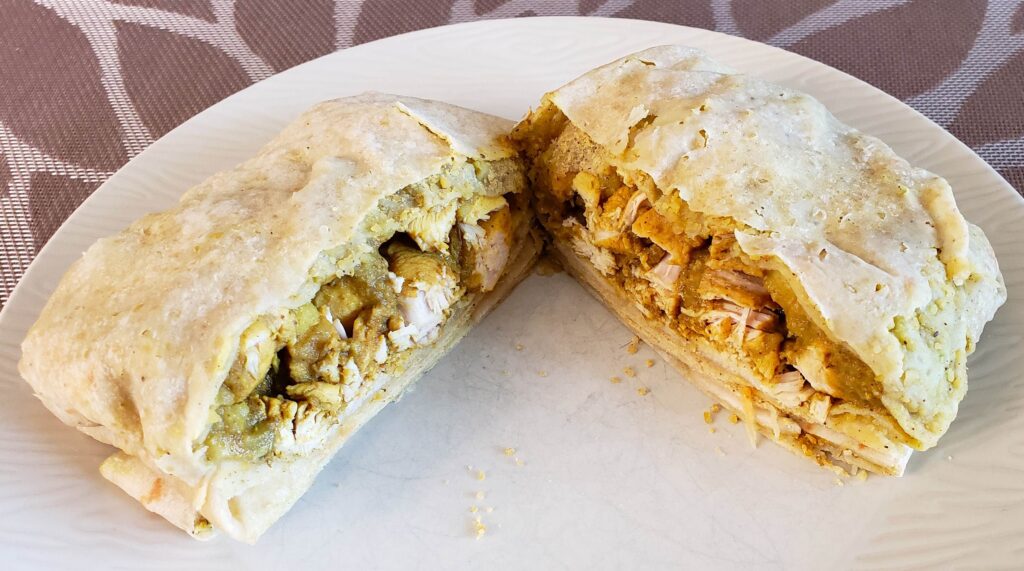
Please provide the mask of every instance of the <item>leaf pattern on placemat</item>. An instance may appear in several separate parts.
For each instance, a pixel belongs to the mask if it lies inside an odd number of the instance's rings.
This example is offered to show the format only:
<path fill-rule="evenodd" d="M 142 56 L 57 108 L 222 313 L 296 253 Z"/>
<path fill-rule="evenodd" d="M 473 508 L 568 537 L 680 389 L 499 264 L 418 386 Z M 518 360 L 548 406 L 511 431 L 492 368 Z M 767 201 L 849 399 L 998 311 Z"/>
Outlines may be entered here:
<path fill-rule="evenodd" d="M 494 10 L 499 7 L 508 2 L 510 0 L 474 0 L 473 5 L 475 15 L 482 15 Z"/>
<path fill-rule="evenodd" d="M 132 23 L 116 22 L 118 46 L 125 86 L 138 113 L 153 138 L 157 138 L 198 112 L 249 84 L 249 79 L 238 63 L 222 52 L 202 42 L 155 28 Z M 187 67 L 175 64 L 182 61 L 202 61 L 203 65 Z M 171 108 L 164 103 L 167 99 L 179 102 Z M 153 73 L 153 69 L 159 69 L 161 73 Z"/>
<path fill-rule="evenodd" d="M 865 16 L 841 26 L 821 31 L 789 47 L 793 51 L 836 67 L 863 79 L 899 98 L 910 97 L 931 88 L 959 66 L 968 53 L 981 26 L 986 7 L 984 0 L 917 0 L 910 3 Z M 928 57 L 906 57 L 907 46 L 914 46 L 916 53 L 925 53 Z M 893 34 L 893 27 L 905 33 Z"/>
<path fill-rule="evenodd" d="M 34 192 L 29 195 L 29 211 L 31 215 L 30 229 L 34 240 L 38 243 L 45 243 L 63 222 L 91 193 L 94 188 L 92 184 L 88 182 L 45 172 L 36 172 L 31 175 L 30 181 Z"/>
<path fill-rule="evenodd" d="M 216 17 L 210 0 L 111 0 L 112 3 L 130 6 L 136 6 L 150 8 L 155 8 L 198 18 L 212 22 L 216 22 Z"/>
<path fill-rule="evenodd" d="M 414 0 L 365 0 L 362 5 L 354 36 L 354 44 L 362 43 L 419 29 L 441 25 L 449 22 L 453 0 L 418 1 Z"/>
<path fill-rule="evenodd" d="M 426 27 L 477 19 L 581 14 L 658 20 L 738 34 L 789 49 L 842 69 L 904 99 L 973 147 L 1019 190 L 1024 189 L 1024 47 L 1024 4 L 1018 0 L 877 0 L 868 3 L 842 0 L 392 0 L 73 0 L 0 0 L 0 281 L 0 308 L 31 259 L 73 209 L 111 173 L 157 138 L 201 110 L 253 82 L 336 49 Z"/>
<path fill-rule="evenodd" d="M 287 2 L 267 2 L 263 0 L 237 0 L 234 7 L 236 26 L 239 33 L 252 50 L 278 72 L 334 51 L 335 33 L 333 16 L 334 8 L 333 0 L 310 0 L 299 3 Z"/>
<path fill-rule="evenodd" d="M 1018 6 L 1016 11 L 1011 20 L 1010 31 L 1014 34 L 1020 34 L 1024 33 L 1024 2 Z"/>
<path fill-rule="evenodd" d="M 602 6 L 607 0 L 579 0 L 578 9 L 581 15 L 589 15 Z"/>
<path fill-rule="evenodd" d="M 765 2 L 761 0 L 734 0 L 730 5 L 732 14 L 743 36 L 753 40 L 763 41 L 808 16 L 830 5 L 835 4 L 837 0 L 795 0 L 787 2 Z"/>
<path fill-rule="evenodd" d="M 8 168 L 7 158 L 4 154 L 0 154 L 0 199 L 6 197 L 9 191 L 9 182 L 11 178 L 11 174 Z"/>
<path fill-rule="evenodd" d="M 637 0 L 629 6 L 615 13 L 614 17 L 654 20 L 683 25 L 710 29 L 714 29 L 714 20 L 710 0 L 681 2 L 667 2 L 663 0 Z"/>
<path fill-rule="evenodd" d="M 65 160 L 91 168 L 113 169 L 127 161 L 120 126 L 101 83 L 101 68 L 84 33 L 49 10 L 25 0 L 8 0 L 0 10 L 2 26 L 0 45 L 0 73 L 4 87 L 0 89 L 0 121 L 10 129 L 14 136 L 48 154 L 60 156 Z M 40 35 L 50 38 L 50 42 L 38 42 Z M 19 161 L 16 157 L 8 157 L 8 161 Z M 52 44 L 60 45 L 60 49 L 53 49 Z"/>
<path fill-rule="evenodd" d="M 978 146 L 1006 139 L 1024 136 L 1024 122 L 1011 119 L 1024 117 L 1024 50 L 1003 65 L 980 84 L 962 106 L 959 113 L 949 127 L 949 131 L 970 146 Z M 1017 97 L 1006 97 L 1007 92 L 1017 94 Z M 999 115 L 992 113 L 992 109 L 1000 109 Z"/>

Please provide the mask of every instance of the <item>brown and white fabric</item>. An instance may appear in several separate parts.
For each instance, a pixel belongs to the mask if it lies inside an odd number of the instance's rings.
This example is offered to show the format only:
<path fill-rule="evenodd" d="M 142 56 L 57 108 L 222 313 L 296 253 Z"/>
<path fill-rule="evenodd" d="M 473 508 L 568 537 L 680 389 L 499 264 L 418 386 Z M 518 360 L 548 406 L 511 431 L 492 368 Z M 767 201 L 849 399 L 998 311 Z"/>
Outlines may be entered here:
<path fill-rule="evenodd" d="M 779 46 L 842 69 L 906 101 L 971 146 L 1020 191 L 1024 190 L 1024 0 L 591 0 L 0 0 L 0 308 L 36 253 L 77 206 L 110 175 L 157 138 L 206 107 L 260 79 L 331 51 L 395 34 L 450 23 L 482 19 L 558 15 L 583 15 L 648 19 L 718 30 Z"/>

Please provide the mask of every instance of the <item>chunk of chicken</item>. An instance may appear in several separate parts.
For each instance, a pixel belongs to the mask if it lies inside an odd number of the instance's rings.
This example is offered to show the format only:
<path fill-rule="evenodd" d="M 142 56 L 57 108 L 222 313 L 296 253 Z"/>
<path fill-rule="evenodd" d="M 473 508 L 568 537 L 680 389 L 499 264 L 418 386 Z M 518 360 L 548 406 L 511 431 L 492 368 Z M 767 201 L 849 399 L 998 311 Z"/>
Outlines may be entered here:
<path fill-rule="evenodd" d="M 339 378 L 338 367 L 342 352 L 346 349 L 336 327 L 329 308 L 325 306 L 320 310 L 317 320 L 288 344 L 290 377 L 298 384 L 322 380 L 328 382 L 338 382 Z"/>
<path fill-rule="evenodd" d="M 664 290 L 671 291 L 677 291 L 679 280 L 682 274 L 682 267 L 674 262 L 671 255 L 666 255 L 657 265 L 645 274 L 645 277 L 653 284 Z"/>
<path fill-rule="evenodd" d="M 583 204 L 587 238 L 593 245 L 613 252 L 626 254 L 634 252 L 641 247 L 635 236 L 626 231 L 636 217 L 641 205 L 645 203 L 644 195 L 624 185 L 607 187 L 610 181 L 601 179 L 587 172 L 578 172 L 572 180 L 572 189 Z"/>
<path fill-rule="evenodd" d="M 223 386 L 228 389 L 232 398 L 230 402 L 236 402 L 250 395 L 253 391 L 265 378 L 271 366 L 277 347 L 277 342 L 270 328 L 263 319 L 257 319 L 241 336 L 238 356 L 227 376 Z"/>
<path fill-rule="evenodd" d="M 702 299 L 717 299 L 726 300 L 737 305 L 754 308 L 774 307 L 769 293 L 760 278 L 742 272 L 731 270 L 717 270 L 709 269 L 703 273 L 698 289 Z"/>
<path fill-rule="evenodd" d="M 426 210 L 418 208 L 403 211 L 399 216 L 399 220 L 406 228 L 407 233 L 414 240 L 421 250 L 433 252 L 448 252 L 448 246 L 447 242 L 450 231 L 455 226 L 458 204 L 455 200 L 445 205 Z"/>
<path fill-rule="evenodd" d="M 724 319 L 728 319 L 747 328 L 763 331 L 774 332 L 779 331 L 779 316 L 769 310 L 758 310 L 747 307 L 740 306 L 724 300 L 715 300 L 710 303 L 709 309 L 702 314 L 702 319 L 707 323 L 715 323 Z"/>
<path fill-rule="evenodd" d="M 618 267 L 612 254 L 607 250 L 595 245 L 586 229 L 576 220 L 572 218 L 566 218 L 561 226 L 569 230 L 571 237 L 571 246 L 575 253 L 591 261 L 595 267 L 605 275 L 611 275 Z"/>
<path fill-rule="evenodd" d="M 341 341 L 338 345 L 346 354 L 345 358 L 352 358 L 360 370 L 367 373 L 372 370 L 379 337 L 388 331 L 387 323 L 390 317 L 397 313 L 398 296 L 388 276 L 387 263 L 381 256 L 375 255 L 366 259 L 360 267 L 360 276 L 343 276 L 323 286 L 314 299 L 314 304 L 323 309 L 325 318 L 330 322 Z M 322 364 L 320 377 L 334 382 L 338 379 L 336 371 L 328 371 L 333 364 L 335 368 L 346 361 L 339 355 L 339 361 Z"/>
<path fill-rule="evenodd" d="M 607 197 L 599 209 L 599 213 L 592 216 L 588 215 L 588 227 L 591 231 L 595 245 L 619 254 L 632 255 L 643 249 L 640 239 L 628 230 L 638 215 L 642 204 L 647 204 L 643 194 L 624 185 Z"/>
<path fill-rule="evenodd" d="M 509 259 L 513 231 L 511 211 L 507 205 L 498 210 L 490 213 L 486 220 L 480 221 L 479 225 L 463 223 L 459 225 L 463 240 L 461 267 L 464 286 L 468 289 L 486 292 L 494 288 Z"/>
<path fill-rule="evenodd" d="M 820 392 L 832 395 L 842 395 L 842 382 L 835 371 L 826 367 L 826 349 L 820 344 L 809 344 L 793 357 L 793 366 L 800 371 L 814 389 Z"/>
<path fill-rule="evenodd" d="M 689 259 L 689 253 L 692 248 L 685 236 L 677 233 L 668 220 L 652 208 L 640 214 L 631 227 L 633 233 L 639 237 L 649 239 L 678 260 L 685 262 Z"/>
<path fill-rule="evenodd" d="M 814 394 L 814 390 L 808 386 L 802 374 L 798 371 L 789 371 L 776 376 L 768 386 L 770 392 L 785 406 L 791 408 L 797 408 Z"/>
<path fill-rule="evenodd" d="M 492 213 L 505 207 L 509 204 L 503 196 L 482 196 L 482 195 L 466 201 L 458 208 L 457 215 L 457 219 L 460 224 L 472 225 L 476 225 L 483 220 L 487 220 Z"/>
<path fill-rule="evenodd" d="M 402 319 L 402 326 L 390 332 L 387 336 L 400 351 L 413 345 L 427 341 L 436 335 L 449 307 L 462 294 L 452 269 L 439 254 L 424 252 L 399 242 L 393 242 L 387 246 L 386 252 L 390 262 L 391 271 L 404 280 L 398 306 Z"/>
<path fill-rule="evenodd" d="M 808 413 L 812 420 L 820 424 L 825 423 L 828 417 L 831 406 L 831 397 L 825 394 L 819 393 L 814 393 L 810 398 L 808 402 Z"/>
<path fill-rule="evenodd" d="M 649 206 L 649 202 L 646 196 L 643 192 L 635 191 L 627 203 L 623 212 L 621 221 L 624 227 L 629 227 L 635 222 L 641 211 L 641 207 Z"/>
<path fill-rule="evenodd" d="M 344 331 L 351 332 L 355 320 L 363 310 L 378 302 L 380 295 L 372 287 L 363 280 L 354 276 L 343 276 L 324 286 L 317 294 L 314 302 L 317 307 L 329 306 L 333 317 L 332 322 L 339 321 L 345 328 L 339 332 L 345 339 L 349 335 Z"/>

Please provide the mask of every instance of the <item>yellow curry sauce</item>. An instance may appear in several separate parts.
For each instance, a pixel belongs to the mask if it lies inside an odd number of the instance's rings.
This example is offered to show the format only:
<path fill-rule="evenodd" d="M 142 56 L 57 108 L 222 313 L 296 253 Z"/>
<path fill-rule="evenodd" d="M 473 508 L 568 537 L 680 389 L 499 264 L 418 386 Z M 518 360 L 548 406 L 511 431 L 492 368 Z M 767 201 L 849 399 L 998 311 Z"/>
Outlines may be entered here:
<path fill-rule="evenodd" d="M 537 215 L 546 228 L 592 261 L 605 276 L 641 305 L 648 317 L 659 317 L 684 336 L 705 338 L 722 351 L 736 355 L 768 387 L 794 373 L 798 355 L 817 358 L 814 392 L 805 387 L 802 395 L 825 394 L 833 406 L 846 402 L 884 414 L 873 372 L 851 349 L 830 339 L 806 313 L 782 277 L 745 255 L 738 246 L 733 233 L 742 226 L 730 219 L 708 216 L 690 210 L 677 193 L 664 193 L 641 173 L 636 180 L 623 180 L 604 151 L 559 113 L 539 119 L 530 126 L 536 130 L 522 143 L 535 159 L 530 175 L 538 189 L 535 199 Z M 893 422 L 885 424 L 887 434 L 898 441 L 910 440 Z M 802 407 L 811 406 L 805 395 Z"/>
<path fill-rule="evenodd" d="M 432 343 L 456 302 L 466 293 L 489 291 L 503 270 L 508 257 L 515 226 L 523 223 L 525 209 L 519 194 L 525 186 L 525 174 L 516 160 L 457 165 L 387 198 L 367 222 L 371 235 L 367 246 L 354 255 L 343 274 L 327 278 L 307 304 L 257 319 L 241 336 L 238 355 L 218 393 L 210 431 L 202 443 L 210 460 L 228 458 L 252 461 L 270 458 L 282 427 L 298 435 L 303 421 L 337 418 L 350 403 L 367 396 L 378 376 L 399 374 L 412 346 Z M 425 320 L 426 332 L 412 327 L 417 319 Z"/>

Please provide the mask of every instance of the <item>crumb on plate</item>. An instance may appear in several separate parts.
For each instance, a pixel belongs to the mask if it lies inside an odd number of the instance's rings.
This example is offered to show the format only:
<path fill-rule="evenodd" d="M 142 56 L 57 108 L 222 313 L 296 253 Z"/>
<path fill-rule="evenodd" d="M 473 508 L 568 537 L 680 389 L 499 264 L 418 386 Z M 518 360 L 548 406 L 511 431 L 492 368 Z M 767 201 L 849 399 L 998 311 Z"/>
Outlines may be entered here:
<path fill-rule="evenodd" d="M 630 354 L 635 354 L 639 351 L 640 338 L 637 336 L 635 336 L 628 342 L 626 351 Z"/>

